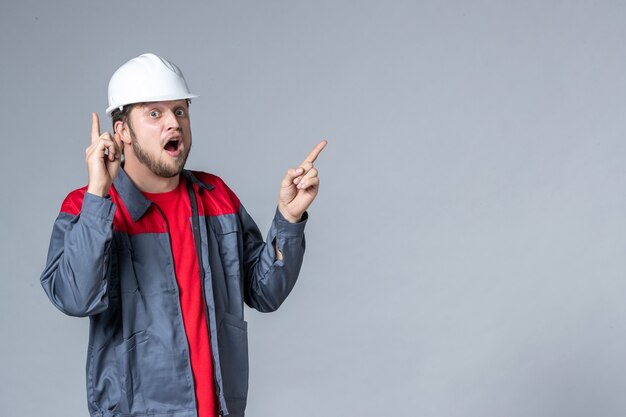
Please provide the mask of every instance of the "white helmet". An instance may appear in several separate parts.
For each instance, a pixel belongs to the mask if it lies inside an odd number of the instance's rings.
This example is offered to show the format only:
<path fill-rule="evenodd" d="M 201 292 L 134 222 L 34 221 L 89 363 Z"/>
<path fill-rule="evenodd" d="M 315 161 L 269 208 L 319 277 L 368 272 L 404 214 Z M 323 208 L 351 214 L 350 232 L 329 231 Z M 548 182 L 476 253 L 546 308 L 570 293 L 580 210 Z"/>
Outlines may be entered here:
<path fill-rule="evenodd" d="M 108 86 L 108 102 L 109 106 L 106 110 L 106 114 L 110 116 L 112 111 L 117 108 L 121 109 L 126 105 L 135 103 L 186 99 L 198 97 L 190 92 L 182 73 L 176 65 L 165 59 L 150 53 L 146 53 L 130 60 L 121 66 L 112 76 Z"/>

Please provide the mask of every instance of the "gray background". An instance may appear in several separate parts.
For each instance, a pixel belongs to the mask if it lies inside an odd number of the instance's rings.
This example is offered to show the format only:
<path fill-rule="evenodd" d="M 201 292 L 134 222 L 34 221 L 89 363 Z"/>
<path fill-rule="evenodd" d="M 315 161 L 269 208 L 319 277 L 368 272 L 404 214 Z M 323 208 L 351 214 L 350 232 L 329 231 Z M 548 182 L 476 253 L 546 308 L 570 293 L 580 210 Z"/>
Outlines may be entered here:
<path fill-rule="evenodd" d="M 267 316 L 248 309 L 251 365 L 249 416 L 622 416 L 626 414 L 626 237 L 625 198 L 626 3 L 619 1 L 239 1 L 0 1 L 0 125 L 2 129 L 0 287 L 0 416 L 86 416 L 84 369 L 88 320 L 65 317 L 46 298 L 39 284 L 53 222 L 66 193 L 87 183 L 83 152 L 89 141 L 90 111 L 97 110 L 104 119 L 107 81 L 119 64 L 150 50 L 179 64 L 193 91 L 202 95 L 192 104 L 193 150 L 187 167 L 208 170 L 226 178 L 265 232 L 273 215 L 279 182 L 286 168 L 297 164 L 322 137 L 331 142 L 318 161 L 322 183 L 307 230 L 308 250 L 299 283 L 280 311 Z"/>

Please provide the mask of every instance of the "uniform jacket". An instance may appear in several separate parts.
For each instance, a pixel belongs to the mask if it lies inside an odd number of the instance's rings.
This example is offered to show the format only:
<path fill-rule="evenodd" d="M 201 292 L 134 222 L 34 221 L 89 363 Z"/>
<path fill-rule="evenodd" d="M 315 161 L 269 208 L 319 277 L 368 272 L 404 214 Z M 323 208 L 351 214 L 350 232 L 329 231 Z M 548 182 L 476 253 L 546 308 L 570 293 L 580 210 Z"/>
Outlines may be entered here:
<path fill-rule="evenodd" d="M 68 195 L 54 224 L 46 266 L 41 278 L 43 288 L 54 305 L 66 314 L 73 316 L 90 316 L 90 329 L 86 369 L 89 413 L 95 417 L 132 416 L 195 417 L 197 413 L 188 342 L 184 330 L 167 224 L 159 209 L 136 188 L 124 171 L 120 171 L 106 199 L 86 193 L 86 187 L 72 192 Z M 305 247 L 304 230 L 306 214 L 300 223 L 290 224 L 277 211 L 265 243 L 256 225 L 234 194 L 218 177 L 205 173 L 184 171 L 193 212 L 191 222 L 198 256 L 210 338 L 217 401 L 222 415 L 243 416 L 247 400 L 248 382 L 247 324 L 243 316 L 243 302 L 264 313 L 279 308 L 293 287 L 300 269 Z M 275 260 L 274 241 L 283 254 L 284 260 Z"/>

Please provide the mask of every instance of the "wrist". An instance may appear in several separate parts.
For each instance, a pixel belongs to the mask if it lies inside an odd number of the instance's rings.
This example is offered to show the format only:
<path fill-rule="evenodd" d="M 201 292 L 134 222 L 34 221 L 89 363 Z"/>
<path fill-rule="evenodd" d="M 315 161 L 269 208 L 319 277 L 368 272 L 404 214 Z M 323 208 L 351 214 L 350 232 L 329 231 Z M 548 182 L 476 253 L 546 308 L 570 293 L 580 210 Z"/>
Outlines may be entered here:
<path fill-rule="evenodd" d="M 104 186 L 100 186 L 92 184 L 89 184 L 87 190 L 88 193 L 101 197 L 105 197 L 108 195 L 109 187 Z"/>
<path fill-rule="evenodd" d="M 296 217 L 296 216 L 291 215 L 286 209 L 280 206 L 278 208 L 282 216 L 290 223 L 299 223 L 302 217 L 301 215 Z"/>

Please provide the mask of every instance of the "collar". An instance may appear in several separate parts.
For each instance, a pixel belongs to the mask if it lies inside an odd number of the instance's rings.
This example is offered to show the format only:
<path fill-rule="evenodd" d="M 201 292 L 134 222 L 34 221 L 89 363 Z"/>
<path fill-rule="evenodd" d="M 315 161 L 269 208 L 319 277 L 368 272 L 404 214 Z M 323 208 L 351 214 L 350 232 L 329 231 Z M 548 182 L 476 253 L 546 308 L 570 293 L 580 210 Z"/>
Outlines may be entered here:
<path fill-rule="evenodd" d="M 129 213 L 133 221 L 136 222 L 144 215 L 152 203 L 149 199 L 146 198 L 143 194 L 134 184 L 125 172 L 121 167 L 114 181 L 114 185 L 117 192 Z M 203 188 L 209 191 L 213 190 L 214 186 L 203 182 L 196 178 L 192 172 L 187 170 L 183 170 L 182 174 L 187 180 L 201 188 Z"/>
<path fill-rule="evenodd" d="M 212 191 L 214 189 L 214 185 L 208 184 L 202 181 L 197 178 L 196 177 L 192 171 L 184 170 L 183 170 L 182 174 L 186 179 L 200 188 L 204 188 L 208 191 Z"/>

